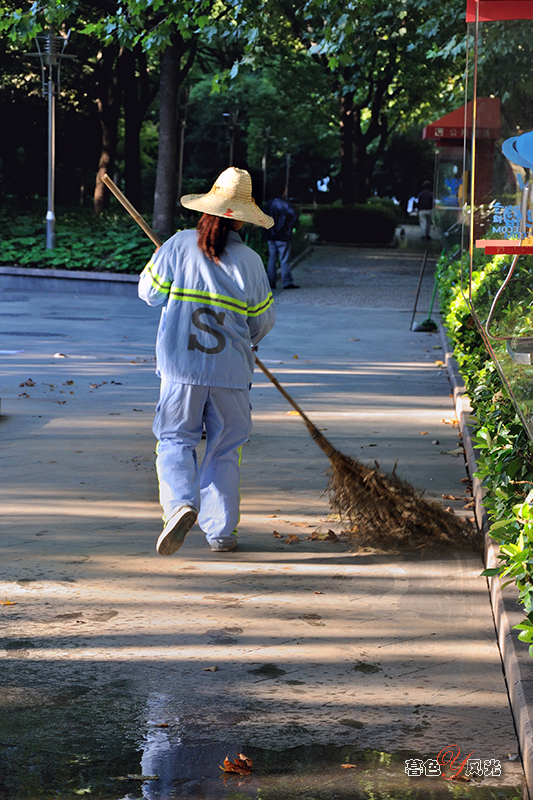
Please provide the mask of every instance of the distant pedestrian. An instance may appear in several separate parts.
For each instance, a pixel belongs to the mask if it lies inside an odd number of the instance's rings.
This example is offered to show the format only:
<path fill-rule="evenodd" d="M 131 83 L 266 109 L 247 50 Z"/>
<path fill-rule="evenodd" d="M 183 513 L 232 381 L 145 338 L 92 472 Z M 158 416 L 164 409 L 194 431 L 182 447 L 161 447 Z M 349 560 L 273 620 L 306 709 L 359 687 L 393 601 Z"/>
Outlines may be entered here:
<path fill-rule="evenodd" d="M 266 231 L 266 236 L 269 252 L 269 258 L 267 271 L 271 289 L 275 289 L 277 280 L 277 261 L 279 256 L 282 283 L 284 289 L 296 289 L 300 287 L 294 284 L 290 264 L 292 230 L 297 220 L 298 216 L 295 210 L 286 198 L 286 190 L 282 195 L 272 198 L 264 206 L 265 212 L 274 219 L 274 226 Z"/>
<path fill-rule="evenodd" d="M 417 198 L 417 205 L 419 220 L 419 224 L 422 231 L 422 239 L 429 240 L 431 239 L 430 232 L 432 221 L 432 212 L 434 205 L 434 196 L 431 190 L 431 182 L 426 180 L 423 184 L 423 188 Z"/>
<path fill-rule="evenodd" d="M 158 442 L 156 463 L 165 525 L 155 547 L 160 555 L 170 555 L 180 548 L 187 533 L 197 520 L 213 551 L 232 551 L 237 545 L 241 449 L 250 432 L 251 424 L 249 393 L 254 365 L 253 347 L 270 331 L 274 323 L 273 299 L 261 257 L 241 241 L 238 231 L 246 221 L 267 228 L 273 225 L 272 218 L 263 213 L 253 201 L 250 174 L 231 166 L 222 173 L 208 194 L 183 196 L 180 200 L 183 206 L 202 212 L 197 229 L 178 232 L 162 245 L 142 272 L 139 283 L 139 296 L 151 306 L 163 305 L 156 345 L 157 371 L 161 378 L 161 389 L 153 430 Z M 205 427 L 206 449 L 202 464 L 198 465 L 196 451 Z"/>

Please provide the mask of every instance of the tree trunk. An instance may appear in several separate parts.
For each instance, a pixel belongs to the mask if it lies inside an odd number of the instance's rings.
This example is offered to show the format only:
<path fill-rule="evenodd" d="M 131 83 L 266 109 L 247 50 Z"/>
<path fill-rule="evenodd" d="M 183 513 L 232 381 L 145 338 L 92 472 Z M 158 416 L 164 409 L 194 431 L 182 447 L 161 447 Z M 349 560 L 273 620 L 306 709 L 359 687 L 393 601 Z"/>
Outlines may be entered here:
<path fill-rule="evenodd" d="M 340 97 L 341 112 L 340 127 L 341 153 L 341 195 L 343 205 L 348 205 L 353 203 L 355 198 L 354 173 L 354 111 L 353 102 L 354 98 L 353 93 L 349 93 Z"/>
<path fill-rule="evenodd" d="M 159 147 L 154 200 L 153 225 L 156 232 L 165 240 L 175 232 L 176 176 L 177 152 L 177 118 L 180 71 L 180 63 L 183 50 L 182 38 L 176 35 L 163 54 L 161 64 L 160 92 Z"/>
<path fill-rule="evenodd" d="M 141 210 L 142 201 L 141 192 L 141 168 L 140 133 L 142 122 L 142 117 L 139 102 L 138 88 L 136 74 L 136 56 L 131 50 L 123 50 L 119 59 L 120 67 L 120 79 L 123 90 L 124 118 L 124 167 L 125 193 L 129 200 L 137 209 Z"/>
<path fill-rule="evenodd" d="M 94 193 L 94 208 L 96 214 L 100 214 L 109 204 L 109 193 L 102 181 L 103 175 L 107 173 L 112 175 L 114 170 L 117 142 L 118 121 L 120 108 L 120 88 L 115 69 L 115 61 L 117 54 L 116 46 L 102 48 L 97 75 L 97 105 L 102 131 L 102 142 Z"/>
<path fill-rule="evenodd" d="M 124 139 L 124 168 L 125 192 L 129 199 L 136 208 L 142 210 L 142 187 L 140 134 L 145 115 L 159 88 L 158 84 L 150 84 L 146 56 L 138 44 L 133 51 L 123 49 L 119 61 L 119 70 L 120 82 L 123 89 L 124 115 L 125 128 Z"/>

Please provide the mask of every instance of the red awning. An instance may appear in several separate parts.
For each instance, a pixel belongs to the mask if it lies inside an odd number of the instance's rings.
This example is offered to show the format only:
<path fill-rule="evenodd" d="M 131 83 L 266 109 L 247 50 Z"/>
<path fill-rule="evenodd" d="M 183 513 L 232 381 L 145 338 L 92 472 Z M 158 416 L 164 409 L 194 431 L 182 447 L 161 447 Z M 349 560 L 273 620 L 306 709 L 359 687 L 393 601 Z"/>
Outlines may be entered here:
<path fill-rule="evenodd" d="M 494 98 L 482 97 L 477 100 L 476 138 L 497 140 L 500 136 L 501 130 L 500 98 Z M 464 105 L 424 128 L 423 139 L 456 139 L 462 142 L 464 135 L 464 126 L 465 120 Z M 472 119 L 472 102 L 468 102 L 467 107 L 467 137 L 471 137 Z M 529 1 L 533 7 L 533 2 Z"/>
<path fill-rule="evenodd" d="M 479 3 L 479 21 L 491 21 L 521 19 L 533 19 L 533 2 L 530 0 L 467 0 L 466 22 L 475 22 L 476 18 L 476 7 L 478 1 Z"/>

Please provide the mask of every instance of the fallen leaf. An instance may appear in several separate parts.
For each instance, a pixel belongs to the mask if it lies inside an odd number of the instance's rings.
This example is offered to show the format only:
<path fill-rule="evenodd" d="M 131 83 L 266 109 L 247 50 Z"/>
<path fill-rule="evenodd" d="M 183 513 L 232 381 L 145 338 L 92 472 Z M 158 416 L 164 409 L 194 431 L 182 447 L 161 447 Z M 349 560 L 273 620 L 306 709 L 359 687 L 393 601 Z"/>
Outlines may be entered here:
<path fill-rule="evenodd" d="M 338 541 L 338 538 L 334 531 L 330 529 L 326 531 L 314 531 L 310 537 L 312 540 L 325 541 L 329 540 L 330 541 Z"/>
<path fill-rule="evenodd" d="M 67 356 L 65 354 L 61 353 L 58 352 L 53 355 L 54 358 L 67 358 Z"/>
<path fill-rule="evenodd" d="M 31 378 L 20 384 L 20 387 L 29 386 L 27 387 L 32 387 L 36 385 L 36 384 Z"/>
<path fill-rule="evenodd" d="M 460 482 L 465 483 L 470 483 L 471 479 L 468 477 L 464 477 L 460 479 Z"/>
<path fill-rule="evenodd" d="M 446 454 L 450 454 L 454 455 L 459 454 L 463 454 L 464 452 L 464 448 L 460 447 L 461 448 L 456 448 L 450 451 L 446 451 Z"/>
<path fill-rule="evenodd" d="M 464 505 L 463 508 L 467 510 L 469 510 L 475 508 L 475 501 L 470 501 L 470 502 Z"/>
<path fill-rule="evenodd" d="M 349 769 L 356 768 L 356 765 L 352 764 L 341 764 L 341 768 L 344 769 Z"/>
<path fill-rule="evenodd" d="M 451 780 L 455 781 L 466 782 L 470 782 L 471 778 L 464 776 L 460 774 L 456 774 L 456 775 L 451 776 Z"/>
<path fill-rule="evenodd" d="M 24 392 L 19 395 L 19 397 L 31 398 L 31 397 L 28 393 Z"/>
<path fill-rule="evenodd" d="M 282 536 L 279 532 L 275 531 L 273 531 L 273 537 L 276 538 L 282 538 Z"/>
<path fill-rule="evenodd" d="M 293 544 L 300 541 L 300 537 L 298 535 L 294 534 L 289 534 L 286 539 L 285 542 L 287 544 Z"/>
<path fill-rule="evenodd" d="M 428 435 L 428 431 L 422 431 L 421 430 L 420 435 Z"/>
<path fill-rule="evenodd" d="M 321 595 L 324 593 L 321 591 L 314 591 L 313 594 L 317 595 Z"/>
<path fill-rule="evenodd" d="M 453 426 L 457 426 L 459 424 L 457 419 L 455 418 L 445 418 L 440 420 L 441 423 L 448 424 Z"/>
<path fill-rule="evenodd" d="M 143 409 L 133 408 L 133 411 L 136 412 L 142 412 L 145 410 Z"/>
<path fill-rule="evenodd" d="M 292 410 L 287 412 L 286 411 L 287 415 L 295 416 L 299 416 L 299 414 L 296 410 Z"/>
<path fill-rule="evenodd" d="M 294 359 L 298 359 L 299 358 L 298 355 L 295 354 L 293 357 Z"/>
<path fill-rule="evenodd" d="M 457 500 L 464 500 L 464 498 L 455 496 L 450 494 L 442 494 L 442 499 Z"/>
<path fill-rule="evenodd" d="M 216 666 L 206 667 L 208 668 L 203 668 L 203 671 L 213 672 L 217 672 L 219 670 L 218 666 L 214 665 Z"/>
<path fill-rule="evenodd" d="M 311 524 L 302 522 L 290 522 L 291 526 L 302 527 L 306 527 L 306 528 L 310 527 L 314 527 Z"/>
<path fill-rule="evenodd" d="M 444 366 L 444 362 L 441 360 L 437 360 L 433 363 L 435 363 L 435 365 L 440 367 Z"/>
<path fill-rule="evenodd" d="M 159 723 L 155 725 L 155 727 L 162 728 L 168 728 L 170 727 L 168 723 Z"/>
<path fill-rule="evenodd" d="M 74 380 L 68 380 L 62 385 L 74 385 Z"/>
<path fill-rule="evenodd" d="M 450 507 L 446 507 L 445 510 L 447 512 L 449 512 L 453 514 L 455 513 L 453 509 Z"/>
<path fill-rule="evenodd" d="M 273 514 L 269 515 L 266 515 L 266 518 L 273 518 L 277 517 L 277 514 Z"/>
<path fill-rule="evenodd" d="M 4 606 L 13 605 L 17 604 L 13 601 L 7 600 L 2 600 L 4 601 L 0 601 L 0 605 L 6 605 Z"/>
<path fill-rule="evenodd" d="M 251 769 L 253 761 L 241 753 L 239 753 L 233 762 L 229 759 L 229 755 L 225 758 L 223 766 L 219 767 L 225 772 L 232 772 L 244 775 L 248 775 L 251 774 Z"/>

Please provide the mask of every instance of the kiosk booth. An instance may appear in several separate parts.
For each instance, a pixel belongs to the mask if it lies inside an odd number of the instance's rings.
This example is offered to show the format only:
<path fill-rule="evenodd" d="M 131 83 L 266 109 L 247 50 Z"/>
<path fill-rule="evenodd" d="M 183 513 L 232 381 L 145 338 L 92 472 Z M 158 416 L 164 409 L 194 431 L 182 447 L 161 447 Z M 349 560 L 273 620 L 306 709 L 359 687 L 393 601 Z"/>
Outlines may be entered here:
<path fill-rule="evenodd" d="M 462 237 L 463 289 L 474 321 L 519 413 L 529 438 L 533 439 L 533 110 L 524 100 L 529 91 L 526 81 L 531 65 L 523 61 L 527 56 L 527 37 L 531 36 L 531 27 L 518 20 L 533 20 L 533 3 L 528 0 L 467 0 L 469 60 L 467 72 L 467 97 L 471 98 L 464 109 L 464 151 L 460 167 L 448 122 L 458 123 L 459 110 L 427 127 L 428 137 L 439 139 L 438 170 L 437 192 L 440 196 L 440 209 L 448 203 L 452 207 L 453 174 L 457 176 L 457 205 L 462 207 Z M 503 66 L 489 63 L 494 53 L 501 55 Z"/>

